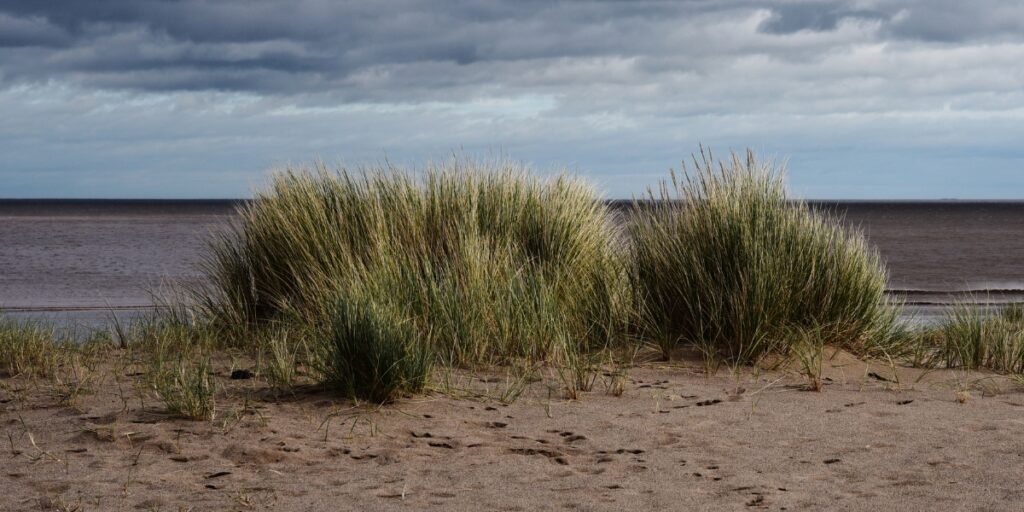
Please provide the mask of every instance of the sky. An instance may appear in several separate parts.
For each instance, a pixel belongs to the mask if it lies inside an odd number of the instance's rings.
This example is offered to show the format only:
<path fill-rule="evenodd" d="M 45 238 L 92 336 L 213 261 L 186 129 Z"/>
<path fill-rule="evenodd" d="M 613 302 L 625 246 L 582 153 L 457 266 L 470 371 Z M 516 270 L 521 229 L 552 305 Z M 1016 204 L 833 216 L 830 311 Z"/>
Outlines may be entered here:
<path fill-rule="evenodd" d="M 457 153 L 478 158 L 505 157 L 525 162 L 541 173 L 572 172 L 588 178 L 607 197 L 626 198 L 656 184 L 703 144 L 720 156 L 748 148 L 786 165 L 786 179 L 795 196 L 819 199 L 1024 199 L 1024 3 L 1014 0 L 637 1 L 473 0 L 439 1 L 230 0 L 3 0 L 0 4 L 0 197 L 246 198 L 275 169 L 315 161 L 352 166 L 389 162 L 410 168 Z"/>

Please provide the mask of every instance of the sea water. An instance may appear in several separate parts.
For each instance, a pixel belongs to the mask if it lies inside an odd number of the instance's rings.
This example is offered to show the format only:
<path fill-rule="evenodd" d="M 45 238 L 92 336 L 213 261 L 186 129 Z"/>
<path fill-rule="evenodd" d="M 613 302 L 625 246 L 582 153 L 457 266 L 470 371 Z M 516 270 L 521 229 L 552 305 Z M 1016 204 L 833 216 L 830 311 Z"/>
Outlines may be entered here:
<path fill-rule="evenodd" d="M 201 281 L 200 264 L 210 238 L 232 221 L 238 200 L 170 200 L 156 201 L 116 200 L 0 200 L 0 309 L 13 316 L 37 316 L 96 324 L 114 317 L 125 318 L 145 311 L 153 305 L 153 294 L 162 295 L 171 283 L 195 284 Z M 904 301 L 906 314 L 919 322 L 930 322 L 940 317 L 950 305 L 961 300 L 990 305 L 1024 300 L 1024 202 L 917 201 L 913 202 L 871 201 L 811 202 L 812 207 L 861 230 L 877 248 L 889 270 L 889 289 L 893 298 Z"/>

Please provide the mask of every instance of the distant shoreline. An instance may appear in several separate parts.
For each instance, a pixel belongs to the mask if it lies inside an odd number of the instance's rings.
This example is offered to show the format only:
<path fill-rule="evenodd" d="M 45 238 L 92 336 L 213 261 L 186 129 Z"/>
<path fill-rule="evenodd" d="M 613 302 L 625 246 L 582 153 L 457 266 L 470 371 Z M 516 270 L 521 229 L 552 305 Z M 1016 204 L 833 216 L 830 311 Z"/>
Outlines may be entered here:
<path fill-rule="evenodd" d="M 36 217 L 131 215 L 163 215 L 174 214 L 205 215 L 232 215 L 236 208 L 250 202 L 251 198 L 166 199 L 132 199 L 48 198 L 0 198 L 0 218 L 9 217 L 21 218 Z M 902 200 L 880 199 L 807 199 L 802 201 L 814 210 L 848 209 L 861 207 L 923 208 L 941 206 L 945 208 L 966 209 L 980 206 L 997 207 L 1024 208 L 1024 200 L 990 200 L 918 199 Z M 605 204 L 615 211 L 627 211 L 633 208 L 634 199 L 604 199 Z M 650 204 L 651 200 L 639 199 L 639 204 Z"/>
<path fill-rule="evenodd" d="M 33 203 L 48 204 L 57 204 L 64 203 L 80 205 L 90 203 L 123 204 L 127 205 L 136 204 L 194 204 L 209 203 L 213 204 L 240 203 L 252 201 L 252 198 L 6 198 L 0 197 L 0 207 L 6 203 L 15 204 L 29 204 Z M 801 201 L 810 204 L 830 204 L 834 203 L 847 204 L 863 203 L 876 205 L 881 204 L 962 204 L 966 205 L 981 204 L 989 205 L 994 204 L 1024 204 L 1024 199 L 954 199 L 945 198 L 935 199 L 877 199 L 861 198 L 819 199 L 794 199 L 793 202 Z M 634 200 L 630 198 L 607 198 L 605 202 L 611 204 L 630 204 Z M 640 198 L 639 202 L 649 202 L 649 199 Z"/>
<path fill-rule="evenodd" d="M 1015 303 L 1024 303 L 1024 289 L 1001 289 L 950 291 L 942 290 L 918 290 L 888 289 L 885 293 L 890 296 L 899 297 L 904 297 L 903 304 L 911 306 L 952 306 L 965 303 L 978 306 L 994 306 Z M 53 305 L 22 305 L 6 307 L 0 305 L 0 312 L 7 313 L 46 313 L 124 311 L 142 311 L 156 309 L 157 304 L 148 304 L 100 305 L 71 305 L 67 306 Z M 997 300 L 963 300 L 968 297 L 980 298 L 996 296 Z M 926 301 L 925 297 L 937 297 Z"/>

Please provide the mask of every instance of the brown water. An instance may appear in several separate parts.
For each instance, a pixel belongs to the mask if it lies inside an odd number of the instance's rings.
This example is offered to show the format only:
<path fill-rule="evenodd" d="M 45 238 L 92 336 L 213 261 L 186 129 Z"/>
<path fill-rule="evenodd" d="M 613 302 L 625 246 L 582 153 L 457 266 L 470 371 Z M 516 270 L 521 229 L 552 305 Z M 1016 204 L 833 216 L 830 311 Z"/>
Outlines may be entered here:
<path fill-rule="evenodd" d="M 106 318 L 113 312 L 126 317 L 152 304 L 152 293 L 159 293 L 170 282 L 195 282 L 200 276 L 197 266 L 205 248 L 207 237 L 231 219 L 234 204 L 229 201 L 0 201 L 0 307 L 21 316 L 67 317 L 92 323 Z"/>
<path fill-rule="evenodd" d="M 937 202 L 861 202 L 819 203 L 814 206 L 844 217 L 846 221 L 861 228 L 885 259 L 890 275 L 889 289 L 905 301 L 907 313 L 926 323 L 936 321 L 954 302 L 970 302 L 982 304 L 998 304 L 1024 301 L 1024 202 Z"/>
<path fill-rule="evenodd" d="M 904 291 L 911 299 L 918 297 L 927 300 L 931 295 L 938 299 L 951 292 L 971 292 L 982 295 L 990 294 L 995 301 L 1003 296 L 1018 297 L 1024 294 L 1024 202 L 845 202 L 841 203 L 819 203 L 814 206 L 845 217 L 847 222 L 861 227 L 886 260 L 890 273 L 890 289 Z"/>
<path fill-rule="evenodd" d="M 74 317 L 95 319 L 108 315 L 110 311 L 127 311 L 151 305 L 150 293 L 168 281 L 191 282 L 201 277 L 196 267 L 204 250 L 206 237 L 230 220 L 235 203 L 228 201 L 128 201 L 0 200 L 0 308 L 20 314 L 70 315 Z M 862 228 L 886 260 L 890 271 L 890 288 L 906 298 L 911 314 L 934 317 L 945 304 L 961 299 L 969 291 L 978 302 L 1024 301 L 1024 202 L 818 202 L 813 207 L 843 216 L 847 222 Z"/>

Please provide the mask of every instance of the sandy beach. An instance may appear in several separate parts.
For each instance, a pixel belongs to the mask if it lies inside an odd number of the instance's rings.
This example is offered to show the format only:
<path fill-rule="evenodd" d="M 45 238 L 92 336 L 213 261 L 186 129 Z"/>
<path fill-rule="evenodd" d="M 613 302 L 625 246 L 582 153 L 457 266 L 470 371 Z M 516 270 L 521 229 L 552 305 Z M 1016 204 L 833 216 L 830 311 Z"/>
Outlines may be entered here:
<path fill-rule="evenodd" d="M 399 511 L 1024 511 L 1024 159 L 1024 1 L 790 0 L 729 2 L 192 0 L 0 0 L 0 461 L 0 512 Z"/>
<path fill-rule="evenodd" d="M 721 371 L 709 378 L 694 362 L 642 364 L 630 370 L 622 396 L 613 396 L 606 376 L 578 400 L 566 400 L 542 382 L 533 383 L 511 404 L 501 402 L 504 377 L 459 376 L 446 389 L 387 406 L 359 406 L 312 387 L 276 396 L 259 379 L 230 380 L 230 361 L 215 369 L 220 387 L 215 420 L 202 423 L 172 418 L 141 388 L 133 368 L 113 369 L 77 398 L 75 406 L 61 405 L 51 386 L 20 379 L 0 379 L 0 415 L 7 440 L 0 486 L 3 510 L 650 510 L 879 510 L 1006 510 L 1018 507 L 1024 494 L 1018 481 L 1024 458 L 1024 394 L 1014 381 L 986 374 L 944 370 L 927 372 L 863 362 L 840 352 L 826 364 L 824 391 L 812 393 L 798 375 L 777 371 Z"/>

